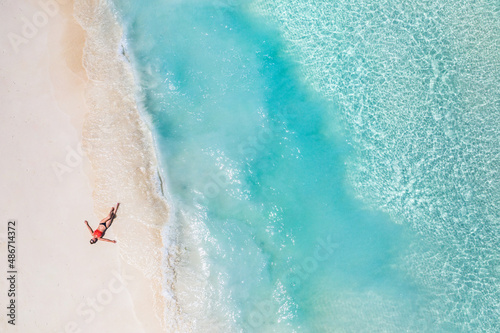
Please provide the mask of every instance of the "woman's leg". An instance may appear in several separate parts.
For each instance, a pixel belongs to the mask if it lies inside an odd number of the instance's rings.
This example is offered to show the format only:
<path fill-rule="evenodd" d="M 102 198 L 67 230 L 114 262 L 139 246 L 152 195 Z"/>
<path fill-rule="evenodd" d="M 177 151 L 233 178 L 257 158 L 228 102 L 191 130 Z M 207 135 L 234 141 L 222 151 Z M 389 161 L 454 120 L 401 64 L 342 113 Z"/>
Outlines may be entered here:
<path fill-rule="evenodd" d="M 119 206 L 119 204 L 118 202 L 116 209 L 113 206 L 110 212 L 110 216 L 109 220 L 106 221 L 106 229 L 110 227 L 113 221 L 116 216 L 116 212 Z"/>
<path fill-rule="evenodd" d="M 105 222 L 106 229 L 110 227 L 115 217 L 115 215 L 112 216 L 112 217 Z"/>
<path fill-rule="evenodd" d="M 110 221 L 115 217 L 114 211 L 114 207 L 112 207 L 109 213 L 105 218 L 100 221 L 100 224 L 106 224 Z"/>

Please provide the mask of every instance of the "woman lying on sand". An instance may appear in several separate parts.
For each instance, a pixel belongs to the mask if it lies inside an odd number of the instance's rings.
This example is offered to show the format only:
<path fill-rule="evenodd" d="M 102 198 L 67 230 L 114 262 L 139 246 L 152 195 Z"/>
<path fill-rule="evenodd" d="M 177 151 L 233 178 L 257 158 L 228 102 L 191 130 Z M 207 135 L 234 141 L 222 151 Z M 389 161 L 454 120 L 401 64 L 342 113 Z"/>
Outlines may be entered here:
<path fill-rule="evenodd" d="M 118 203 L 116 207 L 117 208 L 112 207 L 111 210 L 106 218 L 102 219 L 95 231 L 93 231 L 88 222 L 89 221 L 84 220 L 93 238 L 90 240 L 90 244 L 92 244 L 96 243 L 99 239 L 108 242 L 116 243 L 116 240 L 110 240 L 102 237 L 106 231 L 111 225 L 113 221 L 116 216 L 116 212 L 120 204 Z"/>

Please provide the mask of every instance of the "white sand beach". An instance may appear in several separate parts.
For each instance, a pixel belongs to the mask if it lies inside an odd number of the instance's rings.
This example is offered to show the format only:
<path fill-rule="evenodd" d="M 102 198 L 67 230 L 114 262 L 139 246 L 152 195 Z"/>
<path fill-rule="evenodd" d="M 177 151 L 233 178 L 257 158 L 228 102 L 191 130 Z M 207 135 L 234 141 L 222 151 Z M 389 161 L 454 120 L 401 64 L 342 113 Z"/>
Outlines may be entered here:
<path fill-rule="evenodd" d="M 111 80 L 119 80 L 131 86 L 131 76 L 124 73 L 118 58 L 99 69 L 95 58 L 112 51 L 115 45 L 95 52 L 99 33 L 95 29 L 86 33 L 73 17 L 73 3 L 69 1 L 6 0 L 0 3 L 1 26 L 0 45 L 2 51 L 0 75 L 2 109 L 0 113 L 1 163 L 0 249 L 2 274 L 7 275 L 7 222 L 13 218 L 16 222 L 16 266 L 17 274 L 15 327 L 7 322 L 7 282 L 5 277 L 0 278 L 1 309 L 0 332 L 165 332 L 167 304 L 175 306 L 174 301 L 167 302 L 162 295 L 162 262 L 160 225 L 168 220 L 168 206 L 158 193 L 158 185 L 154 179 L 156 163 L 152 149 L 152 141 L 140 119 L 133 98 L 125 98 Z M 115 202 L 121 202 L 117 217 L 105 237 L 117 240 L 117 244 L 99 242 L 93 246 L 89 244 L 90 235 L 84 224 L 86 219 L 94 229 Z M 99 2 L 81 0 L 78 5 L 89 10 Z M 87 37 L 88 56 L 83 57 L 84 42 Z M 97 23 L 90 18 L 87 28 L 98 27 Z M 93 19 L 100 19 L 107 14 L 101 10 Z"/>

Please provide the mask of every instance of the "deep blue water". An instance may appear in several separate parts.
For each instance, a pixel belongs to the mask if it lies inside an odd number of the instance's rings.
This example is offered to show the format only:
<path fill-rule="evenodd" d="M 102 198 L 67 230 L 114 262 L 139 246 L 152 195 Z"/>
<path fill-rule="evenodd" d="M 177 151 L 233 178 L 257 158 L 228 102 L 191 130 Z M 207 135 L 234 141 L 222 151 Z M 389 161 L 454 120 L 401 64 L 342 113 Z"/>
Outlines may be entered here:
<path fill-rule="evenodd" d="M 460 207 L 478 211 L 475 219 L 459 213 L 459 207 L 438 204 L 456 196 L 447 184 L 474 187 L 475 180 L 453 181 L 450 166 L 440 164 L 443 153 L 459 159 L 457 151 L 473 149 L 453 141 L 452 136 L 465 129 L 460 124 L 464 113 L 453 113 L 468 100 L 461 88 L 460 64 L 449 65 L 451 43 L 425 35 L 433 29 L 447 27 L 446 13 L 436 13 L 433 7 L 399 9 L 388 3 L 373 5 L 359 1 L 353 4 L 320 2 L 271 3 L 252 7 L 250 2 L 222 1 L 145 1 L 115 0 L 141 91 L 142 104 L 151 123 L 180 235 L 178 241 L 189 251 L 201 253 L 200 264 L 207 275 L 207 314 L 241 332 L 451 332 L 494 329 L 498 324 L 485 309 L 498 312 L 498 250 L 491 246 L 495 239 L 469 238 L 471 230 L 491 227 L 498 218 L 498 209 L 482 215 L 489 206 L 475 197 Z M 462 268 L 477 258 L 497 259 L 481 271 L 479 267 Z M 408 63 L 414 64 L 413 79 L 401 79 L 398 75 L 408 73 Z M 474 299 L 466 288 L 477 290 L 486 300 Z M 488 161 L 495 153 L 478 143 Z M 428 62 L 417 53 L 441 54 Z M 495 186 L 479 189 L 498 198 Z M 460 290 L 466 290 L 457 298 L 442 295 Z M 447 122 L 434 124 L 436 111 Z M 438 209 L 439 214 L 432 218 L 421 214 Z M 462 267 L 454 259 L 461 255 L 460 249 L 464 249 Z M 465 156 L 462 169 L 474 164 Z M 422 43 L 407 42 L 406 33 Z M 429 138 L 412 147 L 423 135 Z M 417 79 L 419 90 L 409 84 Z M 429 234 L 440 233 L 438 242 Z M 498 159 L 490 167 L 498 171 Z M 392 58 L 378 57 L 386 51 Z M 382 103 L 395 96 L 395 103 Z M 491 109 L 498 114 L 498 102 Z M 194 227 L 198 237 L 190 237 Z M 389 90 L 386 80 L 394 81 Z M 196 329 L 204 332 L 202 323 Z"/>

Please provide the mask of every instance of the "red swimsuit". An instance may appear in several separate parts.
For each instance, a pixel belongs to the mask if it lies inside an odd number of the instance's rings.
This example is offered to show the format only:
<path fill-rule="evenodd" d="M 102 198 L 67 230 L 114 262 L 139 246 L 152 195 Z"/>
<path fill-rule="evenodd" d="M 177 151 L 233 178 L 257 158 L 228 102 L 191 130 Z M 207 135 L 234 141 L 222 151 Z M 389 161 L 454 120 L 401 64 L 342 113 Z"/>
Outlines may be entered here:
<path fill-rule="evenodd" d="M 103 233 L 103 232 L 97 229 L 96 229 L 93 234 L 93 236 L 97 238 L 101 238 Z"/>

